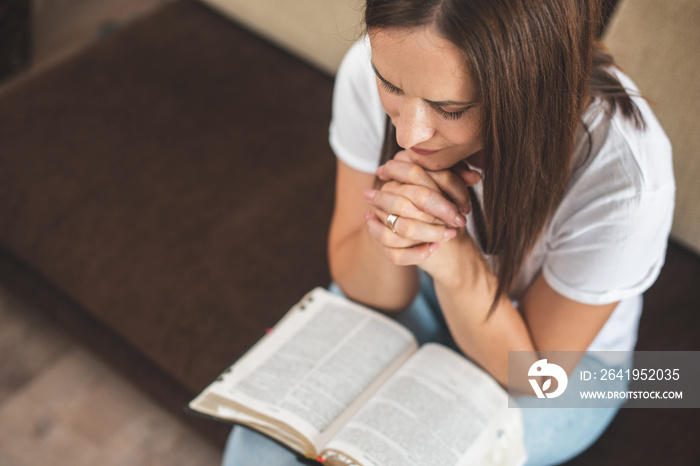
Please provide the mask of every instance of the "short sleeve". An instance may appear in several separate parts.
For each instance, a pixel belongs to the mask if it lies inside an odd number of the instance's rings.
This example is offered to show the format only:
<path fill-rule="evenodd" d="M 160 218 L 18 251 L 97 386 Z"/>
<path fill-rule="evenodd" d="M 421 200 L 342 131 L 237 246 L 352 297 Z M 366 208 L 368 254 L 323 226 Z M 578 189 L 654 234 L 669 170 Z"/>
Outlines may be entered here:
<path fill-rule="evenodd" d="M 673 192 L 662 192 L 640 195 L 631 199 L 612 201 L 603 205 L 593 205 L 577 214 L 571 221 L 578 225 L 590 225 L 562 235 L 551 244 L 543 270 L 544 277 L 550 286 L 561 294 L 571 299 L 588 304 L 602 304 L 614 302 L 643 293 L 655 282 L 664 261 L 673 208 Z M 648 215 L 656 211 L 659 215 Z"/>
<path fill-rule="evenodd" d="M 364 36 L 350 48 L 340 65 L 334 85 L 332 116 L 329 131 L 330 146 L 337 157 L 350 167 L 366 173 L 374 173 L 379 164 L 380 153 L 383 141 L 386 115 L 380 101 L 373 71 L 371 67 L 371 55 L 368 37 Z"/>
<path fill-rule="evenodd" d="M 547 243 L 546 259 L 542 269 L 543 276 L 549 285 L 559 293 L 573 300 L 589 304 L 605 304 L 623 300 L 643 293 L 654 283 L 664 262 L 675 202 L 675 186 L 672 169 L 670 144 L 662 132 L 631 144 L 628 136 L 617 131 L 613 125 L 606 130 L 606 141 L 596 159 L 587 170 L 586 174 L 573 182 L 568 193 L 553 218 Z"/>

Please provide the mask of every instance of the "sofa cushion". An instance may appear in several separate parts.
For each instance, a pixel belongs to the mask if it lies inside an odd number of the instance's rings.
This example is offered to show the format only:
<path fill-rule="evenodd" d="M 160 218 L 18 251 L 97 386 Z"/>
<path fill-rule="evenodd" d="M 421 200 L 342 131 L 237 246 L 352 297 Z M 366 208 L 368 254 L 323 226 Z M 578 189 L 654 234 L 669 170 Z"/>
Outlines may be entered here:
<path fill-rule="evenodd" d="M 364 9 L 364 0 L 359 0 L 201 0 L 223 14 L 299 57 L 320 68 L 329 74 L 334 75 L 345 53 L 360 35 L 362 31 L 362 16 Z"/>
<path fill-rule="evenodd" d="M 43 74 L 27 78 L 0 97 L 0 243 L 190 390 L 199 390 L 246 349 L 300 297 L 314 286 L 327 284 L 326 237 L 333 196 L 334 159 L 326 142 L 330 116 L 332 79 L 239 28 L 196 2 L 176 2 L 157 14 L 117 34 L 83 54 Z"/>
<path fill-rule="evenodd" d="M 700 132 L 697 127 L 700 116 L 700 89 L 696 83 L 700 68 L 700 2 L 686 1 L 622 0 L 606 31 L 605 41 L 620 65 L 636 82 L 644 96 L 652 102 L 652 106 L 673 145 L 674 157 L 674 168 L 677 185 L 676 206 L 672 234 L 676 239 L 700 255 L 700 205 L 697 201 L 700 196 L 700 185 L 697 181 L 700 176 Z"/>

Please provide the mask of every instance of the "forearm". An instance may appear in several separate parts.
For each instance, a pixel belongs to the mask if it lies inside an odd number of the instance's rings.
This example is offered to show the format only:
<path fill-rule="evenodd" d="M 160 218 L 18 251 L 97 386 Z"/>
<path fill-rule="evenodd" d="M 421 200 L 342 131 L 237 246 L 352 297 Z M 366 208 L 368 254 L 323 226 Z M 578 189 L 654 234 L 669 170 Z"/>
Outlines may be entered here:
<path fill-rule="evenodd" d="M 329 244 L 329 260 L 331 276 L 349 298 L 373 307 L 386 310 L 398 310 L 407 307 L 415 296 L 419 288 L 418 272 L 416 266 L 399 266 L 390 262 L 383 252 L 381 247 L 367 232 L 363 225 L 356 230 L 342 238 L 334 240 L 332 232 Z"/>
<path fill-rule="evenodd" d="M 436 291 L 451 333 L 460 349 L 488 372 L 502 385 L 508 386 L 508 351 L 532 351 L 531 363 L 537 361 L 534 344 L 531 339 L 525 322 L 517 310 L 505 298 L 488 319 L 483 309 L 472 309 L 468 302 L 468 293 L 457 293 L 446 291 L 437 286 Z"/>
<path fill-rule="evenodd" d="M 488 315 L 497 285 L 496 278 L 476 247 L 471 241 L 467 242 L 462 241 L 459 248 L 454 248 L 460 255 L 460 273 L 450 273 L 443 276 L 437 273 L 434 276 L 436 292 L 450 331 L 460 349 L 468 356 L 479 364 L 504 386 L 508 386 L 508 351 L 532 351 L 532 363 L 535 359 L 535 347 L 527 325 L 521 314 L 506 297 L 501 298 L 493 313 Z"/>

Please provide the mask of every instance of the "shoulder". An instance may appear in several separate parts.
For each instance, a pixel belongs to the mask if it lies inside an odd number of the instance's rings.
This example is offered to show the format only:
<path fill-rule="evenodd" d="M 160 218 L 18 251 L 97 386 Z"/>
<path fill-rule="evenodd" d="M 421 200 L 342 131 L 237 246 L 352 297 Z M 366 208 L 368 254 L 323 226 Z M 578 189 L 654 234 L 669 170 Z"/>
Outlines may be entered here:
<path fill-rule="evenodd" d="M 607 104 L 599 100 L 594 101 L 584 115 L 572 162 L 572 175 L 562 203 L 562 207 L 576 210 L 592 203 L 618 205 L 624 204 L 627 210 L 655 199 L 671 201 L 675 193 L 671 143 L 646 100 L 639 96 L 639 91 L 631 80 L 621 72 L 614 70 L 617 76 L 639 109 L 644 121 L 643 128 L 617 110 L 612 112 Z"/>
<path fill-rule="evenodd" d="M 614 70 L 615 74 L 638 108 L 644 121 L 644 126 L 640 127 L 617 111 L 612 114 L 609 120 L 610 129 L 609 133 L 610 145 L 615 144 L 621 154 L 635 167 L 634 174 L 635 187 L 644 194 L 666 189 L 675 189 L 674 177 L 672 166 L 672 150 L 671 143 L 653 112 L 649 102 L 642 97 L 640 92 L 630 78 L 618 70 Z"/>
<path fill-rule="evenodd" d="M 340 65 L 336 76 L 336 80 L 349 81 L 364 85 L 367 83 L 373 83 L 373 72 L 371 66 L 371 47 L 368 35 L 363 35 L 347 51 Z"/>
<path fill-rule="evenodd" d="M 379 96 L 371 63 L 371 51 L 368 36 L 363 36 L 349 49 L 339 67 L 334 86 L 332 118 L 329 131 L 329 141 L 335 155 L 352 168 L 364 172 L 373 173 L 378 166 L 379 156 L 384 136 L 385 115 Z"/>
<path fill-rule="evenodd" d="M 663 263 L 673 215 L 675 192 L 671 145 L 648 104 L 641 98 L 633 97 L 647 125 L 641 129 L 618 111 L 613 112 L 602 102 L 594 101 L 584 116 L 584 125 L 577 141 L 572 166 L 572 174 L 565 194 L 547 226 L 543 240 L 547 258 L 544 267 L 545 279 L 563 295 L 582 302 L 595 303 L 611 302 L 641 293 L 653 283 Z M 631 81 L 623 75 L 622 83 L 632 93 L 637 92 Z"/>

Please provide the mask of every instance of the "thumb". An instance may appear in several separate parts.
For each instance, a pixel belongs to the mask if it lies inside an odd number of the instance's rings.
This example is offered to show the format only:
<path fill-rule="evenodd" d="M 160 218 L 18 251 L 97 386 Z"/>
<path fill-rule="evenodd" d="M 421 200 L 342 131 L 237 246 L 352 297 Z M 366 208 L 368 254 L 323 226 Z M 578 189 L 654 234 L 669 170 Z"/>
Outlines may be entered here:
<path fill-rule="evenodd" d="M 477 184 L 482 181 L 482 175 L 477 171 L 470 169 L 465 163 L 457 165 L 453 169 L 453 171 L 458 177 L 464 181 L 467 186 L 472 186 Z"/>

